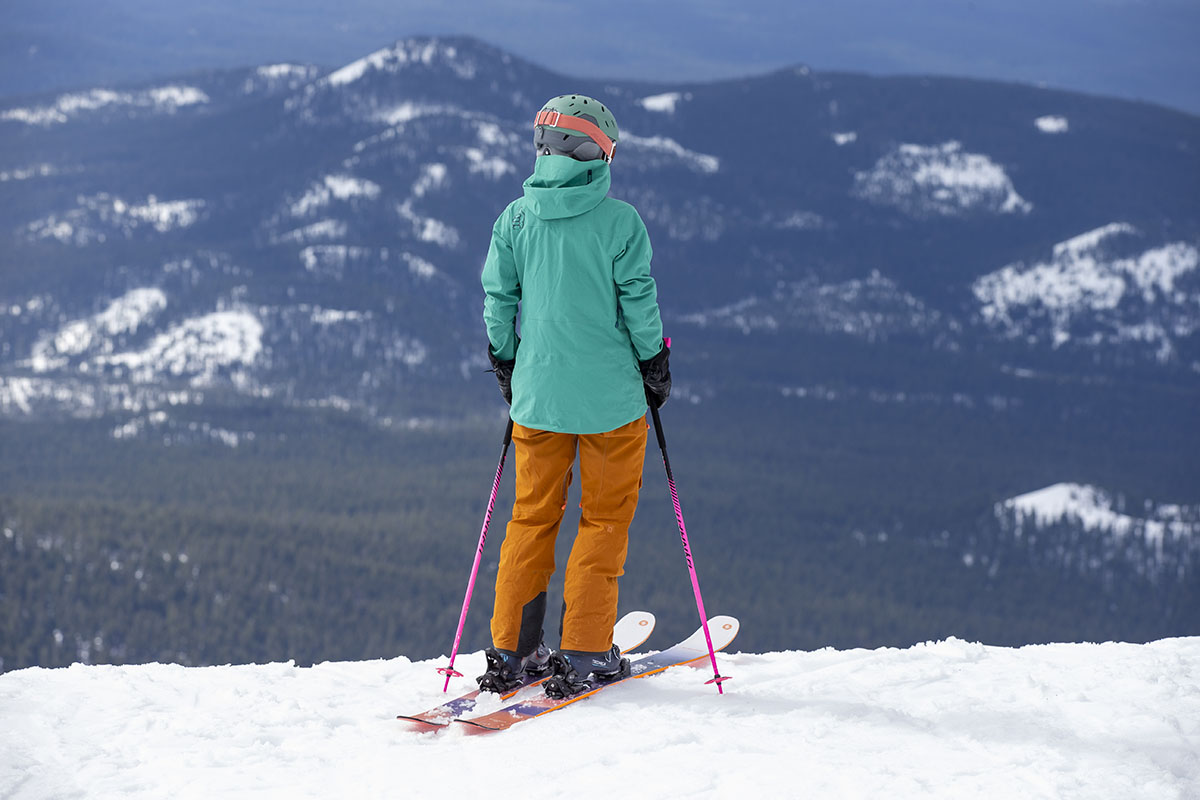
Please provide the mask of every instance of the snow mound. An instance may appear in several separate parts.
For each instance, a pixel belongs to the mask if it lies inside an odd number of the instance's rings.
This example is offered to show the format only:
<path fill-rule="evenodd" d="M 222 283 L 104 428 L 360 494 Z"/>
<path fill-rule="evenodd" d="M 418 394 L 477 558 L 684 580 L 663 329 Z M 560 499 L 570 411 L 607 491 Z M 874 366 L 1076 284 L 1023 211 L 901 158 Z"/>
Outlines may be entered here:
<path fill-rule="evenodd" d="M 1200 637 L 1143 644 L 1054 644 L 1011 649 L 951 640 L 893 649 L 718 655 L 720 671 L 733 676 L 722 697 L 705 684 L 703 671 L 681 668 L 627 684 L 505 732 L 475 738 L 458 731 L 411 733 L 394 715 L 421 711 L 444 700 L 435 661 L 388 660 L 298 667 L 293 664 L 191 668 L 168 665 L 21 670 L 0 676 L 0 796 L 17 800 L 60 798 L 275 798 L 491 796 L 502 777 L 515 775 L 541 793 L 589 796 L 618 787 L 623 798 L 673 797 L 1006 798 L 1061 800 L 1185 800 L 1200 791 Z M 483 669 L 482 653 L 461 656 L 458 663 L 469 676 Z M 460 678 L 451 689 L 464 692 L 474 682 Z"/>

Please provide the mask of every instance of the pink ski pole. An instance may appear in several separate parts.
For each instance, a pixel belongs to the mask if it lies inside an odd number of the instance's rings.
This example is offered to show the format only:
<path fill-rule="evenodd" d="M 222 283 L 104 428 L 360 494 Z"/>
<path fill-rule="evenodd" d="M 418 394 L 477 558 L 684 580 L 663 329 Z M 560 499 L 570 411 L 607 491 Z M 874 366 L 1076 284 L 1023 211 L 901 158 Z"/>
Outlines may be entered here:
<path fill-rule="evenodd" d="M 658 408 L 651 401 L 650 408 L 655 426 L 658 443 L 661 451 L 683 548 L 686 562 L 689 570 L 694 594 L 715 677 L 706 682 L 716 684 L 719 693 L 723 694 L 722 683 L 730 678 L 719 674 L 699 584 L 697 572 L 695 568 L 679 499 L 668 456 Z M 669 348 L 670 339 L 665 342 Z"/>
<path fill-rule="evenodd" d="M 462 677 L 462 673 L 454 669 L 454 663 L 459 647 L 471 599 L 495 504 L 513 431 L 513 422 L 510 417 L 505 432 L 503 446 L 483 524 L 474 560 L 465 595 L 448 667 L 440 667 L 436 670 L 447 677 L 442 691 L 447 691 L 449 682 L 452 677 Z"/>

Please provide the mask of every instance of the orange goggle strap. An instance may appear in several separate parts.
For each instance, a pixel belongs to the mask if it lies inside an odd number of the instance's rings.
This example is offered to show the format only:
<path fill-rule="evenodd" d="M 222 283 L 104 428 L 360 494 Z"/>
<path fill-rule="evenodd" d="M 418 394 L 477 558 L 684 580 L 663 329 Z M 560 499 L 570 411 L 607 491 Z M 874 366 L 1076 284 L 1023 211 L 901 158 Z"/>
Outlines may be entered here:
<path fill-rule="evenodd" d="M 535 126 L 547 126 L 575 130 L 587 136 L 599 145 L 604 154 L 606 162 L 612 160 L 615 144 L 598 126 L 587 120 L 575 116 L 565 115 L 553 110 L 542 110 L 535 116 Z"/>

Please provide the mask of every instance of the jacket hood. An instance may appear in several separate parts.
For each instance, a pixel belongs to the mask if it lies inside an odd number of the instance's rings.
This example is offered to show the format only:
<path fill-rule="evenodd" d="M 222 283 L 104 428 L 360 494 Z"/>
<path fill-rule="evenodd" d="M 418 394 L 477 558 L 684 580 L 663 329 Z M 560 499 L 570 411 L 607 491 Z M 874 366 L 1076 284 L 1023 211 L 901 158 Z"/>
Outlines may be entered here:
<path fill-rule="evenodd" d="M 577 216 L 594 208 L 606 197 L 611 184 L 609 165 L 601 160 L 579 161 L 567 156 L 546 155 L 536 158 L 533 174 L 523 183 L 525 207 L 536 216 L 542 219 L 556 219 Z"/>

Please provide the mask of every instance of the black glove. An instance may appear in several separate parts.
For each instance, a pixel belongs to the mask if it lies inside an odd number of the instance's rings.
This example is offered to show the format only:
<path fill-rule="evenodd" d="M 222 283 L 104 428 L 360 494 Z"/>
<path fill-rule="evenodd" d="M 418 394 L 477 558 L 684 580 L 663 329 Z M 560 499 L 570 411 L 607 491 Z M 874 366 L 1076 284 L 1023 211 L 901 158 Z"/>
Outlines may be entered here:
<path fill-rule="evenodd" d="M 498 382 L 500 390 L 506 402 L 511 406 L 512 400 L 511 380 L 513 371 L 515 364 L 515 358 L 510 360 L 501 361 L 493 354 L 490 345 L 488 348 L 488 356 L 493 368 L 490 371 L 494 373 Z"/>
<path fill-rule="evenodd" d="M 671 377 L 669 367 L 669 348 L 665 342 L 659 353 L 650 359 L 639 362 L 645 388 L 647 402 L 657 409 L 662 407 L 669 397 L 671 385 Z"/>

